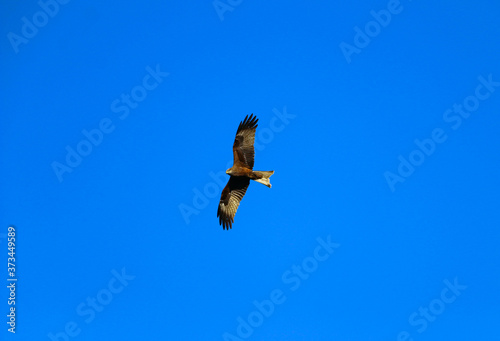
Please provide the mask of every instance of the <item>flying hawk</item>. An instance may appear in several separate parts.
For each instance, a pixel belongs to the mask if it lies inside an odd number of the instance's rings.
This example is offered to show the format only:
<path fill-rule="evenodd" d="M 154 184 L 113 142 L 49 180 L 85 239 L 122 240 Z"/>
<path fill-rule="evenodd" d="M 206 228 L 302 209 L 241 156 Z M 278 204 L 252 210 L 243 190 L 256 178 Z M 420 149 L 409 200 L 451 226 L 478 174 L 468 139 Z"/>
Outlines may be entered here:
<path fill-rule="evenodd" d="M 233 166 L 226 171 L 226 174 L 230 175 L 230 179 L 222 192 L 218 208 L 217 217 L 219 217 L 219 222 L 223 227 L 223 229 L 230 229 L 234 220 L 235 215 L 241 200 L 245 194 L 251 179 L 265 185 L 271 189 L 269 178 L 275 171 L 253 171 L 254 161 L 254 142 L 258 119 L 253 114 L 248 116 L 239 124 L 233 146 Z"/>

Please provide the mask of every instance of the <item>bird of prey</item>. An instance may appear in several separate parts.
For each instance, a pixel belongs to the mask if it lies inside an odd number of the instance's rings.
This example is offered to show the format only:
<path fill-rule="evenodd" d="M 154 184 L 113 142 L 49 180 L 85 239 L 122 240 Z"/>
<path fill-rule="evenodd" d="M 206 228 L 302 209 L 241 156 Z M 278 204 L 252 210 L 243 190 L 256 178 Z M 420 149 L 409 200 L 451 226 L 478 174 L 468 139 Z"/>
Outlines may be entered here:
<path fill-rule="evenodd" d="M 230 175 L 230 179 L 222 192 L 218 208 L 217 215 L 220 225 L 225 229 L 230 229 L 234 220 L 235 215 L 241 200 L 245 194 L 251 179 L 272 188 L 269 178 L 275 171 L 253 171 L 254 161 L 254 145 L 255 135 L 258 119 L 252 114 L 248 116 L 239 124 L 233 146 L 233 166 L 226 171 L 226 174 Z"/>

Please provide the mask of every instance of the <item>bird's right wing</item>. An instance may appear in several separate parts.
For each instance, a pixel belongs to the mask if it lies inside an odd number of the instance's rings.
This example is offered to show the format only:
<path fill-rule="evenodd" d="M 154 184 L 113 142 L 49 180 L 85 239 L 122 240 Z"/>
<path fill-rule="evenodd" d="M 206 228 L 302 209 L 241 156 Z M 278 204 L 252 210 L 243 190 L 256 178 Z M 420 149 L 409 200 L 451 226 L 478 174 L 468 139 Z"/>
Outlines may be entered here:
<path fill-rule="evenodd" d="M 241 177 L 231 176 L 227 184 L 223 190 L 221 196 L 218 208 L 217 217 L 219 217 L 219 222 L 223 227 L 223 229 L 228 229 L 232 228 L 232 224 L 234 221 L 234 217 L 241 201 L 246 192 L 250 182 L 250 179 L 246 177 Z"/>

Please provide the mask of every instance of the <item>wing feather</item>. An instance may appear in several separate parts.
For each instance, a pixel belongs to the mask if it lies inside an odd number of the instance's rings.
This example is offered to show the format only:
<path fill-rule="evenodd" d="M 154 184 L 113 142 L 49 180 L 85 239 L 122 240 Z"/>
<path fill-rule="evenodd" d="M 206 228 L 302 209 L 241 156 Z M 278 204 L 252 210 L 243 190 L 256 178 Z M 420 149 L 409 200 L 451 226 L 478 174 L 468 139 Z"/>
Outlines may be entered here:
<path fill-rule="evenodd" d="M 231 176 L 227 184 L 222 192 L 221 197 L 218 208 L 217 217 L 219 217 L 219 222 L 223 227 L 223 229 L 228 229 L 232 228 L 232 224 L 234 221 L 234 217 L 241 201 L 246 192 L 250 182 L 250 179 L 246 177 L 241 177 Z"/>
<path fill-rule="evenodd" d="M 254 163 L 254 148 L 255 134 L 257 126 L 258 118 L 252 114 L 249 116 L 247 115 L 243 121 L 239 125 L 236 134 L 235 140 L 233 146 L 234 165 L 244 166 L 250 169 L 253 169 Z"/>

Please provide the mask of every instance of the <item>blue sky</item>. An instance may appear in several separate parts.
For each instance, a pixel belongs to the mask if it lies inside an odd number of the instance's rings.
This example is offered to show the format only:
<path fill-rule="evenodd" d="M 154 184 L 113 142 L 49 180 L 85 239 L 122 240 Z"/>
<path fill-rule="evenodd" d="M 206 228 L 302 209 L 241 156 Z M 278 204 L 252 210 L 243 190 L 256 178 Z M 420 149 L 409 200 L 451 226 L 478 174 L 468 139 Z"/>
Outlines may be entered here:
<path fill-rule="evenodd" d="M 500 294 L 499 217 L 500 123 L 499 4 L 488 2 L 363 1 L 351 4 L 259 1 L 152 2 L 147 5 L 46 0 L 1 3 L 1 112 L 0 243 L 3 264 L 7 264 L 7 227 L 16 227 L 16 336 L 8 331 L 9 288 L 2 289 L 2 340 L 366 340 L 481 340 L 498 338 Z M 231 148 L 238 123 L 253 112 L 258 118 L 255 170 L 275 170 L 272 189 L 252 182 L 236 215 L 232 231 L 223 231 L 215 214 L 232 156 Z"/>

